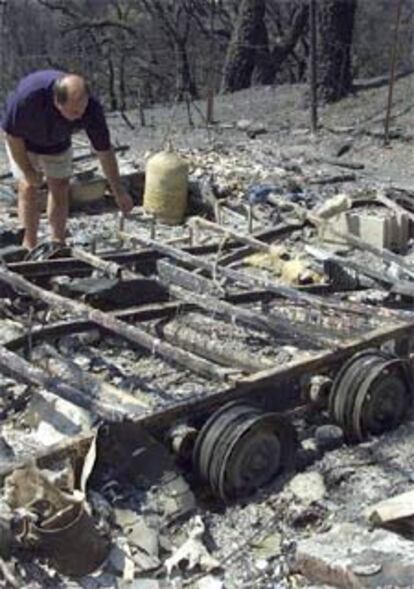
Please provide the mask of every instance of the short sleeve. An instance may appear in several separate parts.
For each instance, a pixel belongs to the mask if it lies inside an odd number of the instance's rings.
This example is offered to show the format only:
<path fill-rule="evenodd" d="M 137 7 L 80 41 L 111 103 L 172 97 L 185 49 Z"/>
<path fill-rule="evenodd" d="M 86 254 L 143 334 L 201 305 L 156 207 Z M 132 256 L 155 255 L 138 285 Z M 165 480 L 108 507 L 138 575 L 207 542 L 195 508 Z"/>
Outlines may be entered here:
<path fill-rule="evenodd" d="M 105 117 L 103 109 L 99 101 L 95 97 L 90 97 L 87 109 L 84 116 L 84 125 L 85 131 L 93 147 L 97 151 L 106 151 L 110 149 L 111 145 L 110 134 Z"/>
<path fill-rule="evenodd" d="M 13 96 L 9 98 L 6 104 L 2 119 L 2 127 L 5 132 L 13 136 L 18 137 L 22 137 L 24 134 L 23 130 L 25 125 L 25 111 L 22 104 Z"/>

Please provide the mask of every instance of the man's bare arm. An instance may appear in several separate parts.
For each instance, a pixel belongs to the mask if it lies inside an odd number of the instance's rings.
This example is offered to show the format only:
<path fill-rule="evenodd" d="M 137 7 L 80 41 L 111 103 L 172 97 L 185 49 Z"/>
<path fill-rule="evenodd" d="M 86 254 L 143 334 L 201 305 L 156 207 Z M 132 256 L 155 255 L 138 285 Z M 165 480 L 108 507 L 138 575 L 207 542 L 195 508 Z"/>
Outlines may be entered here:
<path fill-rule="evenodd" d="M 120 209 L 124 213 L 128 213 L 133 207 L 133 200 L 123 186 L 120 176 L 117 161 L 114 153 L 112 149 L 105 151 L 98 151 L 97 155 L 100 161 L 101 166 L 110 186 L 111 190 Z"/>

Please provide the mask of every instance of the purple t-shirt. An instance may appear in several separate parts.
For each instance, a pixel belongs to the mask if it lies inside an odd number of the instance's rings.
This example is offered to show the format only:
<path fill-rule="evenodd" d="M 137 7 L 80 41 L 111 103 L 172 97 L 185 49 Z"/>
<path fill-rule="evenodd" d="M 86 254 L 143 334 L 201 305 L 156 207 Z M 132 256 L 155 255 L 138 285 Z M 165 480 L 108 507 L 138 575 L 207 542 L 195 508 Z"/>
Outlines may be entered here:
<path fill-rule="evenodd" d="M 5 132 L 13 136 L 24 139 L 27 149 L 32 152 L 42 154 L 58 154 L 69 148 L 71 144 L 71 134 L 84 128 L 95 150 L 104 152 L 110 148 L 110 136 L 101 104 L 95 97 L 90 96 L 86 110 L 82 117 L 74 121 L 70 121 L 64 117 L 54 105 L 53 92 L 53 86 L 55 81 L 63 76 L 64 72 L 53 70 L 43 70 L 30 74 L 22 79 L 15 90 L 8 98 L 2 120 L 2 127 Z"/>

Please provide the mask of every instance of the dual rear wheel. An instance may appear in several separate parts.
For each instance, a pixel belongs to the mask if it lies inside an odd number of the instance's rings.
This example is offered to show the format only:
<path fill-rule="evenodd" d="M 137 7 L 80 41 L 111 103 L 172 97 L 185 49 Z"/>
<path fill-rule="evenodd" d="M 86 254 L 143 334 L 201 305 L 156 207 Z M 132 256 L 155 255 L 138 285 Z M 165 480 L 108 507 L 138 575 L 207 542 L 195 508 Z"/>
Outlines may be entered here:
<path fill-rule="evenodd" d="M 232 402 L 223 406 L 209 417 L 197 435 L 192 455 L 194 467 L 201 480 L 208 483 L 214 494 L 226 502 L 251 495 L 258 489 L 295 469 L 296 439 L 295 431 L 286 414 L 267 413 L 255 406 L 241 402 Z M 397 357 L 377 349 L 368 349 L 354 355 L 345 362 L 334 378 L 329 395 L 329 411 L 332 418 L 341 426 L 348 441 L 359 442 L 371 435 L 378 435 L 399 425 L 407 414 L 411 404 L 411 377 L 407 362 Z"/>

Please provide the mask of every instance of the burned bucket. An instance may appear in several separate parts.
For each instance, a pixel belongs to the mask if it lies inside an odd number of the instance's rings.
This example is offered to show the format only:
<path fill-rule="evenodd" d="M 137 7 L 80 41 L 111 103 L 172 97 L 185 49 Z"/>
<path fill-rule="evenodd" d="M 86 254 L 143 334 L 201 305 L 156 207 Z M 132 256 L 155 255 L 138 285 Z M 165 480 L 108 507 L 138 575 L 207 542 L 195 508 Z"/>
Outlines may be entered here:
<path fill-rule="evenodd" d="M 79 503 L 66 508 L 44 521 L 41 526 L 37 525 L 30 525 L 30 531 L 36 539 L 41 553 L 59 573 L 69 576 L 83 576 L 91 573 L 101 565 L 108 555 L 110 547 L 109 539 L 100 534 L 92 517 L 88 512 L 84 503 Z"/>

